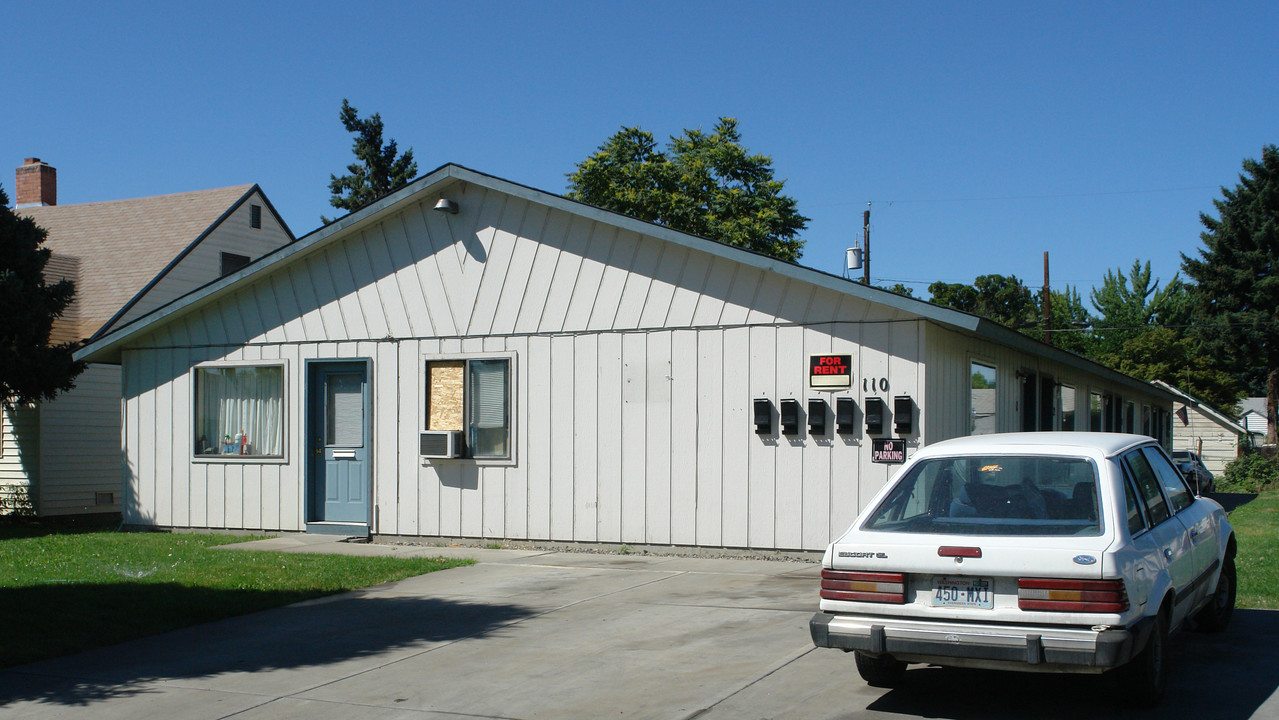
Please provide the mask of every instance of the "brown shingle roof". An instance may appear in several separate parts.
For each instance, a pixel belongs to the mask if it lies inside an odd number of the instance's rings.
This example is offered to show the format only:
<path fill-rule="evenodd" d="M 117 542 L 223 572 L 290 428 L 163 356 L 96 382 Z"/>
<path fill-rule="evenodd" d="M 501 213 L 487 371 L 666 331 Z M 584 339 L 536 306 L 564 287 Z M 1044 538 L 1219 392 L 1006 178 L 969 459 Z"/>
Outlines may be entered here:
<path fill-rule="evenodd" d="M 215 189 L 125 200 L 67 205 L 20 208 L 15 212 L 32 218 L 49 233 L 45 244 L 55 256 L 66 256 L 77 261 L 77 299 L 63 321 L 75 323 L 74 334 L 85 338 L 107 321 L 154 278 L 178 255 L 249 191 L 252 184 Z"/>

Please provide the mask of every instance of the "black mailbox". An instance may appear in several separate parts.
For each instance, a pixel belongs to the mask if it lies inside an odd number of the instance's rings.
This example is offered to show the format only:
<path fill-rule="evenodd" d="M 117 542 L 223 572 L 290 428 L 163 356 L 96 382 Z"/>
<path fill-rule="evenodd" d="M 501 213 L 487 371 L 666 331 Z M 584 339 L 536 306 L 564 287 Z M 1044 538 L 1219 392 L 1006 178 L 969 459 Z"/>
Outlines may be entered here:
<path fill-rule="evenodd" d="M 911 396 L 896 396 L 894 399 L 894 407 L 893 411 L 894 427 L 896 434 L 901 435 L 908 435 L 912 433 L 913 425 L 913 402 Z"/>
<path fill-rule="evenodd" d="M 867 435 L 876 435 L 883 434 L 884 426 L 884 412 L 885 408 L 883 399 L 878 397 L 869 397 L 865 399 L 864 408 L 866 428 Z"/>
<path fill-rule="evenodd" d="M 780 402 L 780 417 L 781 433 L 784 435 L 795 435 L 799 433 L 799 402 L 794 399 L 782 399 Z"/>
<path fill-rule="evenodd" d="M 772 403 L 769 399 L 763 398 L 756 398 L 753 402 L 753 421 L 756 429 L 756 433 L 762 435 L 771 435 L 773 432 L 773 408 Z"/>
<path fill-rule="evenodd" d="M 826 436 L 827 404 L 824 399 L 808 399 L 807 417 L 809 430 L 809 434 L 813 436 Z"/>
<path fill-rule="evenodd" d="M 841 434 L 850 434 L 855 433 L 855 406 L 853 398 L 849 397 L 838 397 L 836 401 L 835 419 L 837 432 Z"/>

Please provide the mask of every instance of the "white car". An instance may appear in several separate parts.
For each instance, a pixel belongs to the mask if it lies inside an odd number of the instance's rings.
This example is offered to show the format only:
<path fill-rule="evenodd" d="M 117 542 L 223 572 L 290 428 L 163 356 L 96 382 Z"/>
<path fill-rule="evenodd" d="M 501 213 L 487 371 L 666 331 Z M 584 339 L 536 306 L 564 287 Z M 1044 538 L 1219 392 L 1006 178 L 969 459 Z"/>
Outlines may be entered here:
<path fill-rule="evenodd" d="M 1168 636 L 1190 625 L 1209 631 L 1222 630 L 1232 615 L 1235 597 L 1235 538 L 1221 506 L 1211 499 L 1195 496 L 1164 450 L 1148 436 L 1073 432 L 982 435 L 940 442 L 920 450 L 870 502 L 848 530 L 827 548 L 823 559 L 820 610 L 809 623 L 816 646 L 853 651 L 860 675 L 873 686 L 893 686 L 910 663 L 1047 672 L 1099 673 L 1116 668 L 1126 675 L 1124 689 L 1146 705 L 1157 702 L 1164 688 Z"/>

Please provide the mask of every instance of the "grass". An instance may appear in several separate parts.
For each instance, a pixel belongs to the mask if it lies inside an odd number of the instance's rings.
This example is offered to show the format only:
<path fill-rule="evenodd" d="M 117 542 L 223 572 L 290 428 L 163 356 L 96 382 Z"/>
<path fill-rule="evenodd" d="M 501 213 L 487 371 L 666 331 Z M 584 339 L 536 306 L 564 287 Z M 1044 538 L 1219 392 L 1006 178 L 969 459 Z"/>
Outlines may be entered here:
<path fill-rule="evenodd" d="M 1228 517 L 1235 530 L 1238 549 L 1236 559 L 1238 578 L 1237 606 L 1246 608 L 1279 609 L 1279 489 L 1260 493 L 1256 498 L 1232 511 Z"/>
<path fill-rule="evenodd" d="M 202 623 L 471 563 L 467 560 L 306 555 L 271 552 L 209 549 L 213 546 L 256 539 L 244 536 L 86 531 L 92 528 L 53 532 L 30 525 L 0 526 L 0 610 L 6 631 L 0 634 L 0 667 L 22 664 Z"/>

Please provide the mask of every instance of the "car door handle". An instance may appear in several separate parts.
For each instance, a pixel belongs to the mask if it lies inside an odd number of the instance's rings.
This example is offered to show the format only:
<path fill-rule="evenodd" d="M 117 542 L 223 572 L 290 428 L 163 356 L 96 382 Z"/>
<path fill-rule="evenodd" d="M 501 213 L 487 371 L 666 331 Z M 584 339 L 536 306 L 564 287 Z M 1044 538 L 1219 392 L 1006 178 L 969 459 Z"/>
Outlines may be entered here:
<path fill-rule="evenodd" d="M 1190 536 L 1193 542 L 1196 540 L 1199 534 L 1197 530 L 1192 529 L 1190 532 Z"/>

